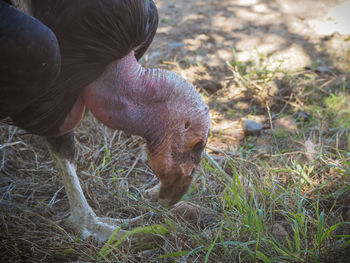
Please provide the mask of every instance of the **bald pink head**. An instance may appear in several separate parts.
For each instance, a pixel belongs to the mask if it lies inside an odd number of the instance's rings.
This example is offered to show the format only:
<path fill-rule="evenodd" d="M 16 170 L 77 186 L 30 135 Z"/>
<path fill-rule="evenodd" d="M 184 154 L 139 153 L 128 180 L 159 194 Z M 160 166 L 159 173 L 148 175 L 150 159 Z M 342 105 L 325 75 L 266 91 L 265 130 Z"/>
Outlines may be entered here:
<path fill-rule="evenodd" d="M 163 122 L 166 122 L 162 140 L 155 143 L 148 143 L 148 152 L 149 162 L 151 167 L 162 183 L 159 194 L 159 202 L 163 205 L 170 206 L 178 202 L 187 191 L 193 179 L 195 169 L 201 161 L 203 152 L 208 138 L 210 124 L 209 109 L 192 85 L 182 78 L 173 72 L 165 71 L 164 76 L 159 87 L 170 91 L 165 101 L 166 114 Z M 155 116 L 158 112 L 154 112 Z"/>
<path fill-rule="evenodd" d="M 122 59 L 112 63 L 98 79 L 84 89 L 83 98 L 86 105 L 98 119 L 111 128 L 123 130 L 128 133 L 143 136 L 147 140 L 148 155 L 150 166 L 162 183 L 159 194 L 159 200 L 164 206 L 169 206 L 178 202 L 188 189 L 192 181 L 195 169 L 200 162 L 208 137 L 210 122 L 209 109 L 193 86 L 180 76 L 170 71 L 159 69 L 145 69 L 139 66 L 132 52 Z"/>

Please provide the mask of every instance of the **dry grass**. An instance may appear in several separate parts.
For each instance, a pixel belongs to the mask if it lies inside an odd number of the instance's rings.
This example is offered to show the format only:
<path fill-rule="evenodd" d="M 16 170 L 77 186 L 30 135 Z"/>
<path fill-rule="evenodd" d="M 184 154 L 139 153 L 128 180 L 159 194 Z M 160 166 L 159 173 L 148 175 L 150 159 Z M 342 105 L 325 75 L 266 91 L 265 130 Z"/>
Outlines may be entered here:
<path fill-rule="evenodd" d="M 117 218 L 125 218 L 143 215 L 143 221 L 123 228 L 130 229 L 158 224 L 166 225 L 169 233 L 160 235 L 151 242 L 135 245 L 125 242 L 117 246 L 112 242 L 106 244 L 107 254 L 91 240 L 81 240 L 71 231 L 63 226 L 69 212 L 68 201 L 56 170 L 39 137 L 25 134 L 17 128 L 0 125 L 1 142 L 0 151 L 1 165 L 0 174 L 1 212 L 0 257 L 3 262 L 68 262 L 72 261 L 105 262 L 319 262 L 329 262 L 335 259 L 345 263 L 349 257 L 349 220 L 350 166 L 349 113 L 346 100 L 343 106 L 341 98 L 349 96 L 349 79 L 344 75 L 317 73 L 311 70 L 291 74 L 276 71 L 262 72 L 255 64 L 242 71 L 237 61 L 230 64 L 232 73 L 221 90 L 211 95 L 201 91 L 212 108 L 213 124 L 207 155 L 189 192 L 184 199 L 193 203 L 187 214 L 180 208 L 174 216 L 154 202 L 143 200 L 143 192 L 156 184 L 157 180 L 145 162 L 142 139 L 115 132 L 101 125 L 89 114 L 76 131 L 77 163 L 81 184 L 89 203 L 97 214 Z M 260 116 L 259 120 L 264 124 L 264 131 L 258 136 L 244 137 L 241 132 L 236 136 L 235 131 L 242 130 L 237 119 L 248 115 Z M 176 63 L 171 65 L 171 69 L 179 72 L 187 69 Z M 340 106 L 345 110 L 338 114 L 333 114 Z M 239 126 L 226 127 L 226 123 L 235 123 Z M 243 107 L 242 100 L 249 106 Z M 249 79 L 244 72 L 250 72 Z"/>
<path fill-rule="evenodd" d="M 142 62 L 176 71 L 195 85 L 211 107 L 212 129 L 206 154 L 191 188 L 184 198 L 185 202 L 173 213 L 143 198 L 143 192 L 159 182 L 147 165 L 142 139 L 112 131 L 98 123 L 89 113 L 76 131 L 76 162 L 82 187 L 88 201 L 98 216 L 125 218 L 143 215 L 142 221 L 122 228 L 133 230 L 159 224 L 166 226 L 168 234 L 160 233 L 153 240 L 136 244 L 108 242 L 102 246 L 96 245 L 92 239 L 82 240 L 63 223 L 69 214 L 68 201 L 55 167 L 39 137 L 27 134 L 16 128 L 0 124 L 0 262 L 350 262 L 350 107 L 349 37 L 336 34 L 322 39 L 301 31 L 300 36 L 289 32 L 292 24 L 299 25 L 293 32 L 305 27 L 307 17 L 296 16 L 292 19 L 269 7 L 264 15 L 254 11 L 255 1 L 241 1 L 245 5 L 237 5 L 230 1 L 211 1 L 180 1 L 178 5 L 173 5 L 173 1 L 158 1 L 162 17 L 157 36 L 148 53 L 150 59 Z M 278 65 L 281 61 L 271 59 L 284 50 L 273 50 L 268 54 L 260 54 L 249 40 L 258 39 L 262 45 L 270 43 L 272 33 L 277 35 L 271 41 L 278 46 L 284 42 L 284 49 L 297 42 L 310 52 L 311 65 L 298 71 L 286 72 L 270 65 Z M 260 135 L 245 136 L 240 120 L 245 116 L 264 124 Z M 300 54 L 291 49 L 287 65 L 293 64 Z M 168 44 L 182 40 L 187 46 L 170 50 Z M 284 1 L 259 1 L 262 6 Z M 269 15 L 277 13 L 279 21 L 272 21 Z M 244 61 L 239 61 L 237 57 L 250 53 Z M 239 53 L 232 52 L 232 46 L 237 46 Z M 222 61 L 233 58 L 227 65 Z M 194 20 L 193 13 L 201 11 Z M 255 14 L 253 21 L 248 14 Z M 271 26 L 271 21 L 280 25 Z"/>

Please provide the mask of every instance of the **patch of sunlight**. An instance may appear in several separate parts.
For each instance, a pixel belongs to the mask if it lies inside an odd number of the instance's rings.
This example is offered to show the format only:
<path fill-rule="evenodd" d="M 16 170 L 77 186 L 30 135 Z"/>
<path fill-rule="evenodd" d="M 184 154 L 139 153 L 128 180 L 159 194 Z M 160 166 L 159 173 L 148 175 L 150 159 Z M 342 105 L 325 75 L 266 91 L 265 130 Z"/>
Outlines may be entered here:
<path fill-rule="evenodd" d="M 299 70 L 304 68 L 312 62 L 310 57 L 305 51 L 303 47 L 299 45 L 294 43 L 287 48 L 283 50 L 277 52 L 271 56 L 272 62 L 269 66 L 270 69 L 279 68 L 282 70 L 290 71 L 294 71 Z"/>
<path fill-rule="evenodd" d="M 236 3 L 237 5 L 246 6 L 254 5 L 258 3 L 260 1 L 258 0 L 240 0 L 236 1 Z"/>
<path fill-rule="evenodd" d="M 266 54 L 264 55 L 272 54 L 281 49 L 285 43 L 285 39 L 277 35 L 271 34 L 265 34 L 261 36 L 260 35 L 254 36 L 240 36 L 241 40 L 235 44 L 235 48 L 238 50 L 237 53 L 238 59 L 243 62 L 250 60 L 259 53 Z"/>
<path fill-rule="evenodd" d="M 270 7 L 269 9 L 268 6 L 265 4 L 260 4 L 262 3 L 255 5 L 252 7 L 253 11 L 257 12 L 258 13 L 265 13 L 271 11 Z"/>
<path fill-rule="evenodd" d="M 190 14 L 186 16 L 182 19 L 181 23 L 182 23 L 189 21 L 194 21 L 198 20 L 203 19 L 206 17 L 202 14 Z"/>
<path fill-rule="evenodd" d="M 173 27 L 171 26 L 159 26 L 157 30 L 157 34 L 166 34 L 171 31 Z"/>
<path fill-rule="evenodd" d="M 350 34 L 350 0 L 343 0 L 340 4 L 330 9 L 327 13 L 322 20 L 312 20 L 309 22 L 310 26 L 314 29 L 317 34 L 322 35 L 330 35 L 333 33 L 337 32 L 341 34 Z"/>
<path fill-rule="evenodd" d="M 329 127 L 336 128 L 346 128 L 350 127 L 350 104 L 347 102 L 350 101 L 350 94 L 345 94 L 341 92 L 337 94 L 333 94 L 323 99 L 321 104 L 315 102 L 310 104 L 307 109 L 315 118 L 320 119 L 325 118 L 324 120 L 328 123 Z"/>
<path fill-rule="evenodd" d="M 279 13 L 277 12 L 267 11 L 265 12 L 257 11 L 256 8 L 246 9 L 242 9 L 241 7 L 240 11 L 235 15 L 239 18 L 248 21 L 255 21 L 253 22 L 257 25 L 261 25 L 265 24 L 269 22 L 272 23 L 279 18 Z"/>
<path fill-rule="evenodd" d="M 350 126 L 350 105 L 349 103 L 350 99 L 350 95 L 341 93 L 339 94 L 332 94 L 328 97 L 324 99 L 324 104 L 325 104 L 327 108 L 328 114 L 332 119 L 332 123 L 334 127 L 341 127 L 345 128 Z"/>

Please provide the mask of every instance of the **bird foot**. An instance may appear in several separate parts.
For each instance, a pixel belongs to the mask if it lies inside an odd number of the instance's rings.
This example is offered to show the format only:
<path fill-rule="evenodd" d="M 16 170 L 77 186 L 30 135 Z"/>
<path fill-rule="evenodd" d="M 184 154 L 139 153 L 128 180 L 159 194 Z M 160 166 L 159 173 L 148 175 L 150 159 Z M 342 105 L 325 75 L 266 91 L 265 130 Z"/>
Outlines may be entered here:
<path fill-rule="evenodd" d="M 84 214 L 78 213 L 73 214 L 67 219 L 66 224 L 73 230 L 77 232 L 82 239 L 87 239 L 92 237 L 99 245 L 108 240 L 113 234 L 115 240 L 122 238 L 128 231 L 120 229 L 122 224 L 128 224 L 133 223 L 141 219 L 141 216 L 130 219 L 116 219 L 104 217 L 100 217 L 96 216 L 94 212 L 90 211 L 90 212 Z"/>
<path fill-rule="evenodd" d="M 113 239 L 121 241 L 131 236 L 131 231 L 126 231 L 121 229 L 123 224 L 128 224 L 141 222 L 142 218 L 141 216 L 130 219 L 115 219 L 97 216 L 89 205 L 84 195 L 77 175 L 75 166 L 69 156 L 64 157 L 67 153 L 63 150 L 70 147 L 73 140 L 72 134 L 68 134 L 57 138 L 46 140 L 48 148 L 53 159 L 61 174 L 63 181 L 66 193 L 68 197 L 70 207 L 71 215 L 66 222 L 66 226 L 79 234 L 81 238 L 86 239 L 92 237 L 99 245 L 111 238 L 113 234 Z"/>
<path fill-rule="evenodd" d="M 122 224 L 128 224 L 137 222 L 141 219 L 141 216 L 130 219 L 116 219 L 104 217 L 97 217 L 93 212 L 89 212 L 83 216 L 71 215 L 66 221 L 67 226 L 73 230 L 77 232 L 80 237 L 85 240 L 91 238 L 96 245 L 100 247 L 108 243 L 112 243 L 117 242 L 120 244 L 122 242 L 127 241 L 132 243 L 135 249 L 142 249 L 146 246 L 147 247 L 155 241 L 161 239 L 156 230 L 153 234 L 152 231 L 139 232 L 122 230 Z"/>

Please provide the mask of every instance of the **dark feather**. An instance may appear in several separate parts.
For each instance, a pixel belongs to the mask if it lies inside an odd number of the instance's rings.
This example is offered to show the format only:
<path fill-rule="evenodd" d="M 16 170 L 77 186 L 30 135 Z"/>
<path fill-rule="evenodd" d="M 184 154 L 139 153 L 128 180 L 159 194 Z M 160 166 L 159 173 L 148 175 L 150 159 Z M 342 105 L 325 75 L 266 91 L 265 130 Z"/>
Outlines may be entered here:
<path fill-rule="evenodd" d="M 31 87 L 17 86 L 18 89 L 28 89 L 32 91 L 31 98 L 24 107 L 20 107 L 20 111 L 14 111 L 4 114 L 0 106 L 0 117 L 10 116 L 13 122 L 17 125 L 32 133 L 48 136 L 57 135 L 58 130 L 73 106 L 82 89 L 97 78 L 111 62 L 118 60 L 134 50 L 138 60 L 142 56 L 153 40 L 158 24 L 158 14 L 153 1 L 149 0 L 33 0 L 33 13 L 36 18 L 53 31 L 57 38 L 61 55 L 61 70 L 59 75 L 52 85 L 46 85 L 43 93 L 41 89 Z M 16 104 L 19 98 L 15 96 L 9 96 L 5 95 L 6 104 Z M 41 78 L 36 76 L 35 81 L 40 82 Z M 13 80 L 12 86 L 18 84 Z M 0 78 L 3 78 L 2 72 L 0 72 Z M 0 86 L 2 95 L 4 89 Z M 39 90 L 44 95 L 39 94 Z"/>

